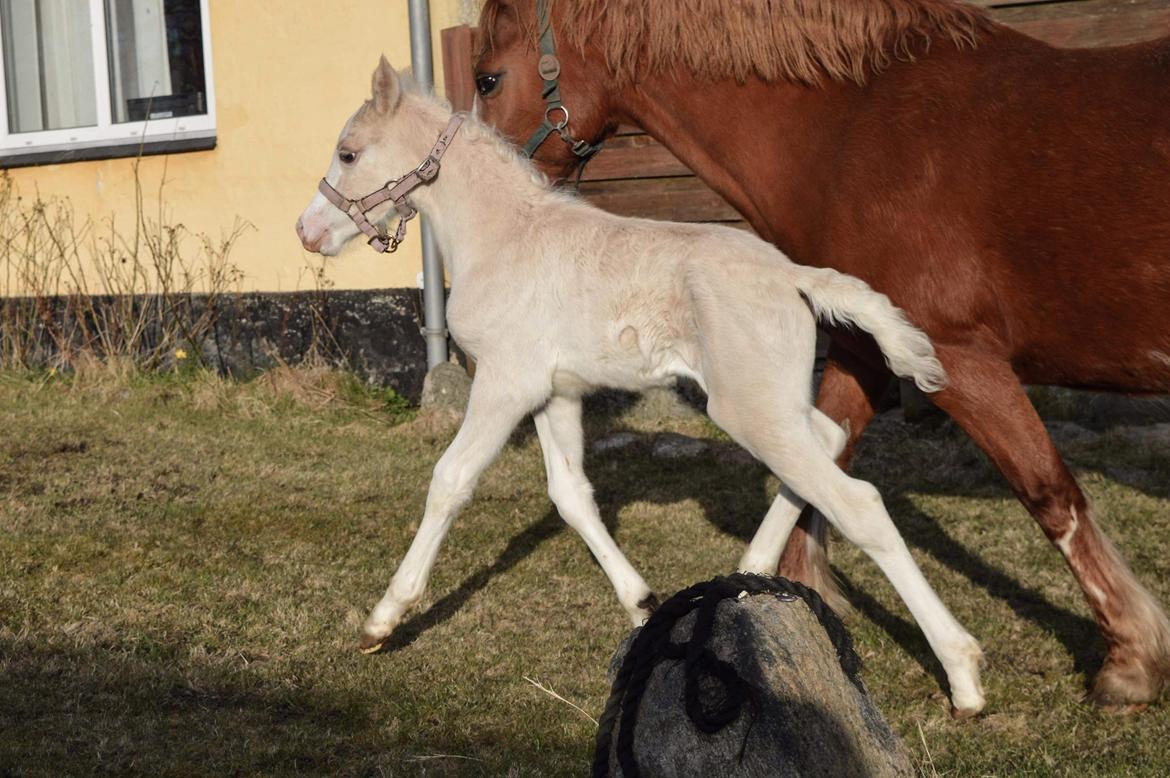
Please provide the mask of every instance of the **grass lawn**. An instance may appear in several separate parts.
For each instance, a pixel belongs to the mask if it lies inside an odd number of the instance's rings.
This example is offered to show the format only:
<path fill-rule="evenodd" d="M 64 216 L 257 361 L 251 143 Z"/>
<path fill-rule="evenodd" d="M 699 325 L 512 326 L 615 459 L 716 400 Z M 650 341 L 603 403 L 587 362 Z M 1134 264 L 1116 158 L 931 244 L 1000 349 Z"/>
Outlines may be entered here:
<path fill-rule="evenodd" d="M 628 624 L 602 572 L 550 508 L 535 436 L 520 433 L 485 476 L 441 553 L 428 594 L 387 653 L 366 657 L 355 651 L 359 624 L 386 585 L 420 518 L 430 469 L 454 431 L 449 423 L 413 416 L 333 377 L 274 376 L 239 385 L 208 378 L 68 381 L 0 374 L 0 776 L 136 773 L 166 775 L 586 775 L 595 726 L 583 715 L 532 685 L 535 680 L 597 716 L 607 692 L 605 669 Z M 980 453 L 951 429 L 909 427 L 888 413 L 868 431 L 854 472 L 876 483 L 927 576 L 986 651 L 987 714 L 971 722 L 951 722 L 933 658 L 888 583 L 855 549 L 837 542 L 832 557 L 857 609 L 847 620 L 865 663 L 863 679 L 927 775 L 1164 775 L 1170 772 L 1170 704 L 1125 719 L 1106 715 L 1078 702 L 1102 648 L 1071 575 Z M 731 570 L 776 486 L 705 421 L 686 422 L 679 431 L 711 440 L 706 455 L 669 462 L 649 456 L 658 429 L 625 417 L 590 419 L 591 438 L 624 427 L 639 435 L 628 448 L 590 454 L 587 465 L 603 512 L 630 558 L 660 593 Z M 1057 439 L 1097 505 L 1099 519 L 1161 601 L 1170 601 L 1165 529 L 1170 515 L 1170 427 L 1092 432 L 1060 423 Z"/>

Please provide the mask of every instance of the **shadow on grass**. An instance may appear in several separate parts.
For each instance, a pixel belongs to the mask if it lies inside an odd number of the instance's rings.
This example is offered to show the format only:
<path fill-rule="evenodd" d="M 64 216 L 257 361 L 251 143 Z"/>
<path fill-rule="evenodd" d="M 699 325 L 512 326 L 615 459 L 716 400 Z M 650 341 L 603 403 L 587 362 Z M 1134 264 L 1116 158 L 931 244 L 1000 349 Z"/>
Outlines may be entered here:
<path fill-rule="evenodd" d="M 595 497 L 604 523 L 611 533 L 616 530 L 621 509 L 638 500 L 664 506 L 690 500 L 699 504 L 707 521 L 723 533 L 748 543 L 771 504 L 768 488 L 768 471 L 757 462 L 746 463 L 738 459 L 738 448 L 733 444 L 715 443 L 708 452 L 696 458 L 675 460 L 655 458 L 651 453 L 651 439 L 644 433 L 637 433 L 639 441 L 618 452 L 589 455 L 587 465 L 595 490 Z M 607 478 L 604 472 L 607 466 L 620 468 L 622 477 L 618 479 Z"/>
<path fill-rule="evenodd" d="M 841 590 L 852 606 L 864 617 L 878 626 L 898 645 L 919 664 L 923 670 L 934 678 L 941 688 L 948 689 L 949 686 L 945 671 L 931 649 L 919 627 L 908 619 L 889 610 L 876 599 L 856 586 L 849 577 L 837 568 L 833 567 L 833 573 L 841 586 Z"/>
<path fill-rule="evenodd" d="M 21 643 L 0 642 L 3 670 L 0 680 L 0 759 L 0 774 L 74 775 L 127 773 L 162 774 L 174 770 L 204 774 L 232 774 L 286 772 L 324 773 L 364 758 L 358 745 L 339 733 L 353 734 L 364 725 L 365 712 L 354 706 L 325 700 L 309 692 L 289 686 L 267 687 L 241 674 L 205 666 L 194 668 L 175 658 L 179 649 L 148 657 L 96 648 L 88 652 Z"/>
<path fill-rule="evenodd" d="M 506 572 L 525 559 L 545 541 L 563 531 L 565 525 L 554 508 L 541 519 L 512 538 L 493 563 L 481 568 L 461 582 L 457 588 L 434 603 L 431 607 L 402 623 L 393 633 L 380 653 L 391 653 L 407 647 L 426 631 L 448 620 L 458 612 L 472 596 L 486 587 L 494 577 Z"/>
<path fill-rule="evenodd" d="M 1075 670 L 1091 675 L 1100 667 L 1103 644 L 1094 621 L 1051 602 L 1037 589 L 1027 586 L 1011 575 L 988 563 L 975 552 L 952 538 L 934 518 L 922 512 L 904 494 L 900 493 L 889 499 L 890 512 L 896 517 L 900 531 L 909 544 L 929 553 L 940 563 L 984 589 L 988 595 L 1004 602 L 1020 619 L 1030 622 L 1060 642 L 1073 659 Z M 851 597 L 855 605 L 862 606 Z"/>
<path fill-rule="evenodd" d="M 477 742 L 474 735 L 429 734 L 436 722 L 456 714 L 444 711 L 443 699 L 407 700 L 408 690 L 392 705 L 374 689 L 362 695 L 345 688 L 328 688 L 328 675 L 316 687 L 282 673 L 262 677 L 241 667 L 189 659 L 184 645 L 155 645 L 147 654 L 128 647 L 75 648 L 0 639 L 0 776 L 137 774 L 144 775 L 435 775 L 499 774 L 510 764 L 539 765 L 578 759 L 579 744 L 530 738 L 523 730 L 501 740 L 499 731 Z"/>

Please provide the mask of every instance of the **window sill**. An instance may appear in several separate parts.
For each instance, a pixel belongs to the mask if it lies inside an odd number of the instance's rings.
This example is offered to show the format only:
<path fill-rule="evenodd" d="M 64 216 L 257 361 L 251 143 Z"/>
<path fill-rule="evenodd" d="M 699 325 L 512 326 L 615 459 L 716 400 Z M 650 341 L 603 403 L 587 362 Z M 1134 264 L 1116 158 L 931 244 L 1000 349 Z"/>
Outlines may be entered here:
<path fill-rule="evenodd" d="M 19 152 L 0 151 L 0 169 L 6 169 L 53 164 L 144 156 L 210 150 L 216 148 L 217 140 L 215 134 L 201 136 L 127 142 L 123 140 L 104 144 L 91 143 L 23 150 Z"/>

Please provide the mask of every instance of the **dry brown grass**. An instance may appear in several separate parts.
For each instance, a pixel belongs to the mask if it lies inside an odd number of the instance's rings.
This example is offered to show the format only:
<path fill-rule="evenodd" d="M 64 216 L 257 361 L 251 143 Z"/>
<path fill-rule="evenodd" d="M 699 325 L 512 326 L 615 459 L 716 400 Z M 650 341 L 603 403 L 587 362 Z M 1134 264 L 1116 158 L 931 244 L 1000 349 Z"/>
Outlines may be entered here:
<path fill-rule="evenodd" d="M 357 629 L 410 540 L 422 508 L 429 471 L 453 432 L 452 425 L 387 412 L 369 392 L 350 402 L 343 381 L 310 372 L 237 385 L 203 374 L 90 382 L 0 375 L 0 749 L 0 773 L 19 775 L 155 774 L 178 775 L 585 775 L 594 725 L 576 710 L 532 685 L 530 677 L 595 716 L 606 698 L 606 664 L 628 626 L 602 573 L 549 507 L 536 440 L 519 435 L 488 472 L 441 554 L 431 588 L 390 653 L 370 658 L 355 652 Z M 1107 716 L 1078 702 L 1102 648 L 1078 591 L 1062 564 L 977 450 L 949 429 L 919 431 L 886 414 L 866 435 L 856 471 L 877 484 L 930 581 L 986 648 L 989 711 L 976 721 L 952 723 L 929 650 L 883 577 L 856 550 L 837 543 L 832 556 L 857 609 L 848 621 L 865 664 L 863 679 L 927 775 L 1165 775 L 1170 764 L 1170 711 L 1162 704 L 1132 719 Z M 709 452 L 693 460 L 659 461 L 649 456 L 657 430 L 629 418 L 591 418 L 590 437 L 624 426 L 639 436 L 633 446 L 587 457 L 601 509 L 632 561 L 660 591 L 671 591 L 731 568 L 776 486 L 699 421 L 690 430 L 710 438 Z M 1170 428 L 1089 432 L 1065 425 L 1058 439 L 1102 513 L 1103 523 L 1158 598 L 1170 600 L 1165 538 L 1170 495 Z"/>

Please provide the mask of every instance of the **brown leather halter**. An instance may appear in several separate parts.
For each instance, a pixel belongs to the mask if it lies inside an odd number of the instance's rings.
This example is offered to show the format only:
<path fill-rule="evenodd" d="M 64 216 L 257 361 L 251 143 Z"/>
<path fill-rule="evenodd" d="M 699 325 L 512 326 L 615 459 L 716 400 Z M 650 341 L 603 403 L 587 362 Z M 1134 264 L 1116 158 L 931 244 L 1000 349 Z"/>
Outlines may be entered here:
<path fill-rule="evenodd" d="M 454 114 L 425 159 L 413 170 L 397 179 L 390 180 L 376 191 L 356 200 L 347 199 L 323 178 L 319 184 L 318 190 L 331 204 L 346 213 L 360 230 L 369 237 L 368 244 L 380 253 L 393 253 L 405 238 L 407 222 L 417 215 L 417 210 L 405 199 L 413 190 L 432 181 L 439 173 L 441 159 L 465 118 L 462 114 Z M 369 221 L 365 214 L 386 201 L 392 201 L 400 220 L 393 236 L 381 231 Z"/>

